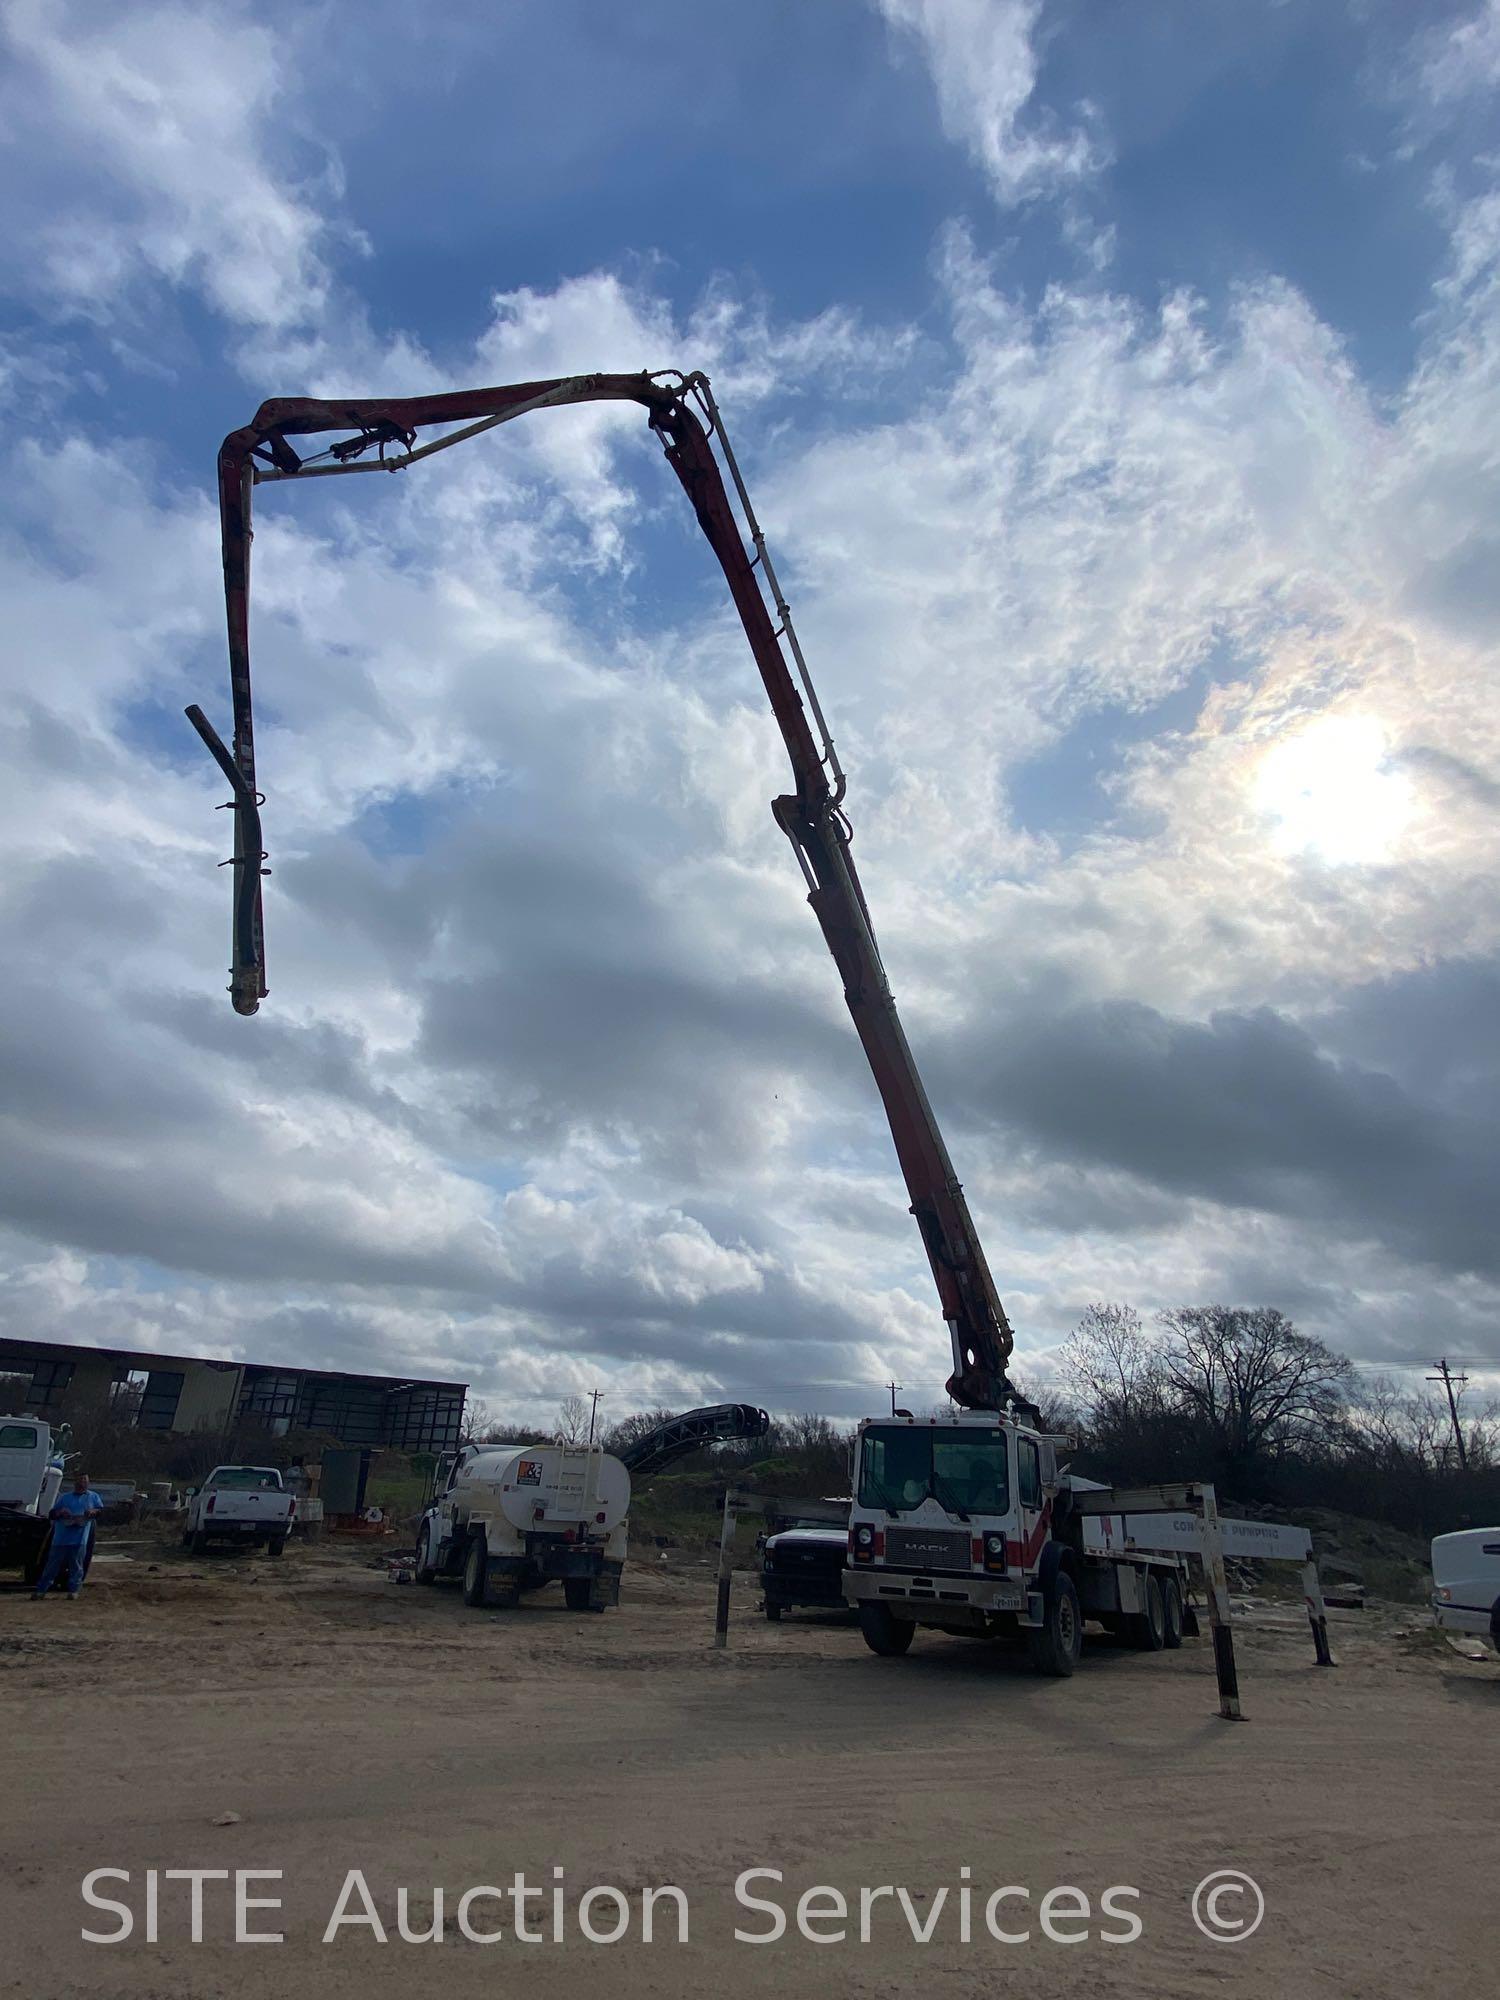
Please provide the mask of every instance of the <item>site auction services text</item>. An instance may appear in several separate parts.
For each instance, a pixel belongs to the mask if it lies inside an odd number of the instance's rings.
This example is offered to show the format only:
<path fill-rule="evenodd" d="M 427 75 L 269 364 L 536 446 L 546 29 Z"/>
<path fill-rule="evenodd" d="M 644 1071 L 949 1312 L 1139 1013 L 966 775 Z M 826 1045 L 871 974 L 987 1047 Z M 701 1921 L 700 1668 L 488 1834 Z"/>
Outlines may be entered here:
<path fill-rule="evenodd" d="M 815 1945 L 913 1942 L 1015 1946 L 1131 1945 L 1145 1936 L 1147 1917 L 1140 1889 L 1122 1883 L 1094 1889 L 1064 1883 L 1040 1891 L 1021 1884 L 977 1885 L 964 1865 L 953 1882 L 915 1891 L 898 1884 L 788 1887 L 781 1869 L 747 1868 L 733 1882 L 732 1939 L 750 1948 L 792 1939 Z M 418 1945 L 461 1939 L 472 1944 L 688 1944 L 694 1917 L 687 1892 L 670 1884 L 627 1890 L 602 1883 L 576 1891 L 558 1866 L 540 1883 L 517 1871 L 506 1886 L 478 1883 L 456 1892 L 437 1886 L 376 1891 L 359 1868 L 348 1869 L 315 1921 L 298 1935 L 331 1946 L 354 1936 L 383 1944 Z M 277 1945 L 288 1942 L 280 1868 L 153 1868 L 139 1871 L 99 1866 L 82 1878 L 83 1941 L 98 1946 L 163 1943 Z M 1241 1944 L 1258 1929 L 1266 1907 L 1255 1880 L 1238 1869 L 1220 1868 L 1166 1903 L 1174 1928 L 1189 1919 L 1203 1937 L 1219 1944 Z"/>

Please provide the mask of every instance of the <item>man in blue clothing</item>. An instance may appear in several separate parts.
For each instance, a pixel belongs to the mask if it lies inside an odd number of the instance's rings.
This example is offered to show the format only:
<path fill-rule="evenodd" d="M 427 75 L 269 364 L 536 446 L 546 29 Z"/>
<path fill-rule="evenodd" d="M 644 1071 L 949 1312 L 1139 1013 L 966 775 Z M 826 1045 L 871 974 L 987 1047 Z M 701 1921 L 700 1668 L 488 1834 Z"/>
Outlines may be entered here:
<path fill-rule="evenodd" d="M 88 1475 L 81 1472 L 74 1476 L 71 1492 L 60 1494 L 49 1515 L 54 1525 L 51 1545 L 45 1566 L 33 1594 L 36 1599 L 44 1598 L 63 1569 L 67 1568 L 67 1598 L 77 1598 L 83 1582 L 85 1557 L 93 1527 L 93 1516 L 102 1510 L 103 1504 L 98 1495 L 91 1491 Z"/>

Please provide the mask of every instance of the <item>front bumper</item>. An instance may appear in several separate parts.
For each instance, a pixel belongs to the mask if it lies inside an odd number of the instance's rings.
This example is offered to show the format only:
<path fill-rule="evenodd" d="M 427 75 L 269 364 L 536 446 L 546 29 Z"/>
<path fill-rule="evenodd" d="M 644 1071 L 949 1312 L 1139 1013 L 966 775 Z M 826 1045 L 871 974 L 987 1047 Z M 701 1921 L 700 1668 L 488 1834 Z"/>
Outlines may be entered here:
<path fill-rule="evenodd" d="M 971 1612 L 984 1613 L 1026 1613 L 1028 1592 L 1020 1581 L 1008 1577 L 928 1571 L 905 1571 L 878 1564 L 849 1566 L 843 1574 L 844 1595 L 857 1602 L 883 1603 L 899 1613 L 916 1616 L 929 1611 L 940 1617 Z"/>
<path fill-rule="evenodd" d="M 788 1608 L 799 1606 L 838 1608 L 845 1604 L 847 1571 L 842 1569 L 781 1572 L 767 1568 L 762 1570 L 761 1583 L 766 1602 Z"/>

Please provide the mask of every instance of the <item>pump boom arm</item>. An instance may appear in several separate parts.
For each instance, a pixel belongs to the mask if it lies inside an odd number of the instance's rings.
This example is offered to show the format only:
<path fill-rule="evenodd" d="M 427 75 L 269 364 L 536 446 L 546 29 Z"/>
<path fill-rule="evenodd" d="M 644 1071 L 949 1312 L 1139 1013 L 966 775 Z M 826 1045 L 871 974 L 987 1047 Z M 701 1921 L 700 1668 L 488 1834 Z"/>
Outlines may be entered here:
<path fill-rule="evenodd" d="M 841 807 L 846 784 L 782 595 L 706 377 L 666 374 L 597 374 L 409 398 L 270 400 L 220 448 L 218 471 L 234 728 L 230 752 L 196 706 L 187 713 L 232 784 L 235 829 L 232 1000 L 237 1012 L 253 1015 L 267 991 L 261 902 L 262 840 L 255 762 L 249 655 L 249 563 L 253 490 L 257 484 L 368 471 L 401 471 L 427 456 L 533 410 L 601 400 L 631 400 L 643 405 L 726 578 L 792 764 L 793 790 L 773 802 L 773 814 L 794 847 L 808 885 L 810 902 L 841 976 L 846 1002 L 875 1078 L 952 1338 L 954 1362 L 948 1393 L 969 1408 L 1000 1409 L 1016 1397 L 1005 1373 L 1014 1338 L 895 1007 L 850 848 L 850 829 Z M 711 441 L 716 437 L 740 502 L 755 554 L 748 551 Z M 289 440 L 343 433 L 324 451 L 304 458 Z M 447 424 L 459 426 L 418 445 L 421 428 Z"/>

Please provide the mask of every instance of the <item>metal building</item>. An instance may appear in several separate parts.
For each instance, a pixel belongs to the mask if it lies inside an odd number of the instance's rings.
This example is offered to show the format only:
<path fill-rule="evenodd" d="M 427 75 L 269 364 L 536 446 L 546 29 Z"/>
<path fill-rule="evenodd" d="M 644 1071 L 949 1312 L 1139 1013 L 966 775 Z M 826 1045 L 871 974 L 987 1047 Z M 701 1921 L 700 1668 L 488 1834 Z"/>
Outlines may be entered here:
<path fill-rule="evenodd" d="M 58 1421 L 73 1411 L 113 1401 L 138 1428 L 177 1433 L 229 1433 L 242 1421 L 280 1436 L 293 1429 L 326 1433 L 343 1444 L 438 1452 L 457 1448 L 461 1430 L 466 1384 L 65 1345 L 0 1338 L 0 1375 L 24 1377 L 26 1386 L 19 1398 L 23 1411 Z"/>

